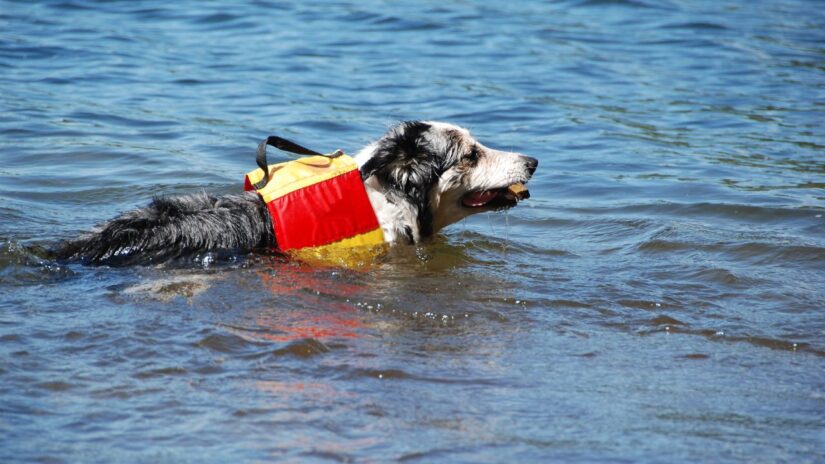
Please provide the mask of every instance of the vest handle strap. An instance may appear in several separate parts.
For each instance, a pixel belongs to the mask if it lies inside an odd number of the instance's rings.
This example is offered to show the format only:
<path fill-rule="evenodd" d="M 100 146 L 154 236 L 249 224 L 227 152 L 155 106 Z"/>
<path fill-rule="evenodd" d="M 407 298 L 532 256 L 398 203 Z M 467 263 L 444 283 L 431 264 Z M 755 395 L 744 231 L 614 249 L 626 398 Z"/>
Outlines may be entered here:
<path fill-rule="evenodd" d="M 304 147 L 284 138 L 276 136 L 269 136 L 258 145 L 256 153 L 256 163 L 260 169 L 264 171 L 264 177 L 253 186 L 257 189 L 261 189 L 269 182 L 269 172 L 266 154 L 268 144 L 283 151 L 295 154 L 309 156 L 322 156 L 330 158 L 335 158 L 344 153 L 339 150 L 331 154 L 327 155 L 319 153 Z"/>

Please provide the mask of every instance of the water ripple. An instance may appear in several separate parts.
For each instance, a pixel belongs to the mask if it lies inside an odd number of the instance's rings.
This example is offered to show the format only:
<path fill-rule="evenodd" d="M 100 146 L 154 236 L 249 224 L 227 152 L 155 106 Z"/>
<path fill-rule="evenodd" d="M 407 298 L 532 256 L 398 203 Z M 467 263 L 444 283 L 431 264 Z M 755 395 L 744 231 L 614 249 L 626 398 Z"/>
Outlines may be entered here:
<path fill-rule="evenodd" d="M 822 408 L 825 194 L 822 11 L 810 2 L 654 2 L 646 0 L 567 0 L 556 2 L 297 3 L 265 1 L 231 4 L 0 0 L 0 358 L 0 407 L 5 427 L 0 454 L 1 461 L 230 461 L 315 460 L 598 461 L 806 461 L 824 461 Z M 541 166 L 529 184 L 532 198 L 507 213 L 475 216 L 440 232 L 431 242 L 395 248 L 371 267 L 358 270 L 319 269 L 265 254 L 242 256 L 205 255 L 156 267 L 114 268 L 55 264 L 48 248 L 156 195 L 239 191 L 242 175 L 254 165 L 255 146 L 266 134 L 282 135 L 317 149 L 357 151 L 396 120 L 446 119 L 467 126 L 486 145 L 539 157 Z"/>

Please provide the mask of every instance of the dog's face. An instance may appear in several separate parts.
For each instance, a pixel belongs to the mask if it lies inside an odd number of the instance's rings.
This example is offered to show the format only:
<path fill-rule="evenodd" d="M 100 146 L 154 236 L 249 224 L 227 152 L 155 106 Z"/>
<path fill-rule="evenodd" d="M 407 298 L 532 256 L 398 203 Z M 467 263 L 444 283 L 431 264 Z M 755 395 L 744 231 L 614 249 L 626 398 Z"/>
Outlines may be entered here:
<path fill-rule="evenodd" d="M 423 121 L 403 122 L 392 128 L 381 138 L 361 151 L 356 158 L 361 168 L 362 177 L 366 180 L 372 177 L 382 186 L 392 203 L 400 201 L 408 202 L 416 208 L 419 236 L 424 237 L 471 214 L 515 206 L 519 200 L 528 197 L 527 191 L 520 192 L 509 187 L 515 184 L 528 182 L 537 167 L 538 160 L 520 154 L 492 149 L 475 140 L 466 129 L 446 123 Z"/>

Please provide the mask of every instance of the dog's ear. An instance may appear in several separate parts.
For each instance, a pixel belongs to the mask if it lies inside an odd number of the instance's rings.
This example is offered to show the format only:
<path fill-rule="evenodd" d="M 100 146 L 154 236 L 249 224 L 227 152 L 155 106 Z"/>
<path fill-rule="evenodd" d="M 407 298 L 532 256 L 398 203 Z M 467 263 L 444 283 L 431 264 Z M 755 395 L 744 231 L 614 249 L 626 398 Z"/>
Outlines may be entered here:
<path fill-rule="evenodd" d="M 418 207 L 420 226 L 424 235 L 431 233 L 431 213 L 429 203 L 429 192 L 438 180 L 444 160 L 434 151 L 427 134 L 431 127 L 428 123 L 417 121 L 408 121 L 395 126 L 376 142 L 376 147 L 372 157 L 361 167 L 361 175 L 364 180 L 374 175 L 382 185 L 407 199 Z"/>
<path fill-rule="evenodd" d="M 431 129 L 430 124 L 418 121 L 406 121 L 392 128 L 380 139 L 376 143 L 376 149 L 372 156 L 361 168 L 361 173 L 363 180 L 375 175 L 385 187 L 396 190 L 416 199 L 423 198 L 438 176 L 441 163 L 437 153 L 434 153 L 426 133 Z"/>

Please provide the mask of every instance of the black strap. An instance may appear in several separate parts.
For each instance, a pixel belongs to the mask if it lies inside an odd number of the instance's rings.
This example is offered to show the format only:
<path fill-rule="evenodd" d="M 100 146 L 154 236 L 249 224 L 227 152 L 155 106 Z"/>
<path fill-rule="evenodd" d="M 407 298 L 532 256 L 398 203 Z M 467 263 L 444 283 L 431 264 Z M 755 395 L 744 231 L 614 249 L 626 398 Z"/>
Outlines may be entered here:
<path fill-rule="evenodd" d="M 300 155 L 311 156 L 324 156 L 330 158 L 334 158 L 339 156 L 344 153 L 339 150 L 329 155 L 325 155 L 306 148 L 286 139 L 276 136 L 269 136 L 258 145 L 256 156 L 256 164 L 264 171 L 264 178 L 253 186 L 257 189 L 261 189 L 269 182 L 269 172 L 266 154 L 267 144 L 284 151 Z"/>

